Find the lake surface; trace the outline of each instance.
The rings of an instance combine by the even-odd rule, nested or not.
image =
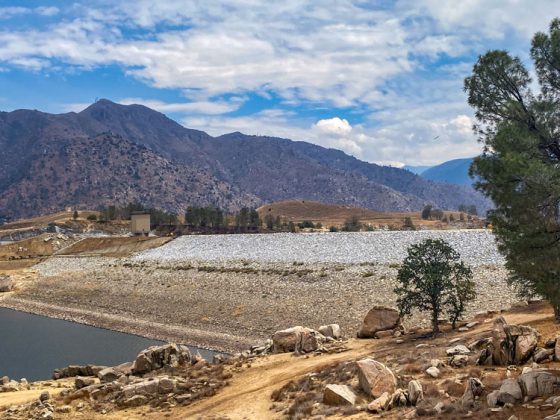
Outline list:
[[[54,369],[74,364],[90,364],[111,366],[134,360],[139,351],[153,345],[159,345],[163,342],[134,335],[107,330],[81,324],[0,308],[0,377],[6,375],[15,380],[22,378],[33,380],[50,379]],[[199,350],[202,356],[208,359],[217,353],[207,350],[190,347],[194,351]]]

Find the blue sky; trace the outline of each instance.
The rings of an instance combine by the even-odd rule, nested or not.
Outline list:
[[[81,110],[97,98],[106,98],[124,104],[141,103],[163,112],[183,125],[217,135],[235,131],[303,140],[342,150],[364,160],[386,164],[435,164],[445,160],[475,155],[480,150],[471,129],[473,119],[461,86],[478,55],[492,48],[507,49],[527,62],[532,33],[546,30],[553,15],[552,2],[541,0],[465,0],[461,1],[421,0],[384,1],[340,0],[270,2],[262,0],[169,0],[163,1],[129,0],[53,1],[0,0],[0,111],[28,108],[57,113]]]

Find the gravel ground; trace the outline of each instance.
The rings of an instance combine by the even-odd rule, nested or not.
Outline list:
[[[498,252],[491,232],[484,230],[461,230],[459,231],[396,231],[382,232],[293,234],[285,233],[261,235],[215,235],[183,236],[161,247],[139,253],[134,259],[138,261],[181,261],[196,260],[220,262],[242,260],[265,262],[343,263],[350,264],[374,262],[379,263],[387,263],[400,262],[405,257],[408,246],[428,238],[440,238],[445,240],[461,254],[463,260],[473,266],[492,264],[503,264],[503,258]]]
[[[16,305],[25,310],[25,302],[34,302],[50,309],[44,313],[51,316],[67,308],[67,318],[112,329],[163,339],[167,337],[186,344],[230,352],[246,348],[267,338],[276,330],[298,325],[316,328],[324,324],[339,323],[345,335],[354,336],[365,314],[374,305],[395,306],[395,297],[393,293],[398,264],[361,263],[363,264],[239,261],[231,262],[201,261],[146,261],[135,259],[116,259],[96,257],[70,258],[54,257],[36,266],[39,276],[24,287],[12,298],[0,299],[0,306]],[[479,265],[473,268],[478,295],[476,302],[468,308],[467,318],[480,311],[505,309],[517,301],[515,294],[505,283],[506,273],[502,265]],[[407,325],[428,325],[428,314],[416,314],[406,321]],[[29,312],[42,313],[40,306],[28,305]],[[90,314],[105,315],[101,320]]]

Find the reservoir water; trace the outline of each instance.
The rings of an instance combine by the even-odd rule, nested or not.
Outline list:
[[[134,335],[107,330],[81,324],[0,308],[0,377],[5,375],[16,380],[23,378],[30,380],[50,379],[54,369],[74,364],[88,364],[112,366],[133,360],[140,351],[152,345],[159,345],[163,342]],[[191,347],[193,351],[199,350],[203,357],[209,359],[216,353],[208,350]]]

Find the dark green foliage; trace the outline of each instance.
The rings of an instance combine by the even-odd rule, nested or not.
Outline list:
[[[299,229],[300,228],[315,228],[315,224],[312,221],[306,220],[303,221],[298,224]]]
[[[79,215],[77,210],[76,209],[73,213],[73,218],[74,220],[78,219]]]
[[[87,216],[87,220],[93,221],[97,221],[98,218],[96,214],[91,214]]]
[[[421,243],[412,245],[408,249],[408,253],[398,272],[397,278],[398,284],[394,291],[398,296],[397,305],[402,316],[410,315],[414,309],[430,312],[431,316],[433,333],[439,333],[438,320],[442,314],[447,313],[453,321],[458,320],[465,310],[465,305],[474,298],[474,285],[472,281],[472,271],[460,259],[459,254],[444,241],[437,239],[427,239]]]
[[[465,89],[468,94],[468,102],[474,108],[478,123],[476,128],[485,147],[482,155],[476,158],[471,168],[471,174],[479,177],[476,187],[492,199],[497,208],[488,215],[497,238],[499,248],[506,256],[506,266],[510,272],[510,280],[523,296],[541,295],[547,298],[554,308],[556,317],[560,321],[560,198],[560,77],[560,20],[554,18],[547,33],[537,33],[533,38],[531,52],[541,90],[540,95],[530,91],[531,81],[528,72],[519,58],[510,56],[506,51],[491,51],[480,57],[473,69],[472,75],[465,80]]]
[[[432,206],[430,205],[426,205],[423,209],[421,215],[422,219],[427,220],[431,218],[431,214]]]
[[[219,228],[225,226],[225,219],[223,211],[221,209],[214,207],[199,207],[189,206],[185,214],[185,221],[187,225],[196,228]]]
[[[335,226],[330,226],[329,229],[330,232],[338,232],[338,228]]]
[[[458,208],[459,211],[465,213],[476,216],[478,213],[477,207],[474,205],[470,205],[461,204]]]
[[[348,232],[359,232],[362,226],[358,217],[354,215],[347,219],[346,220],[345,222],[342,230]]]

